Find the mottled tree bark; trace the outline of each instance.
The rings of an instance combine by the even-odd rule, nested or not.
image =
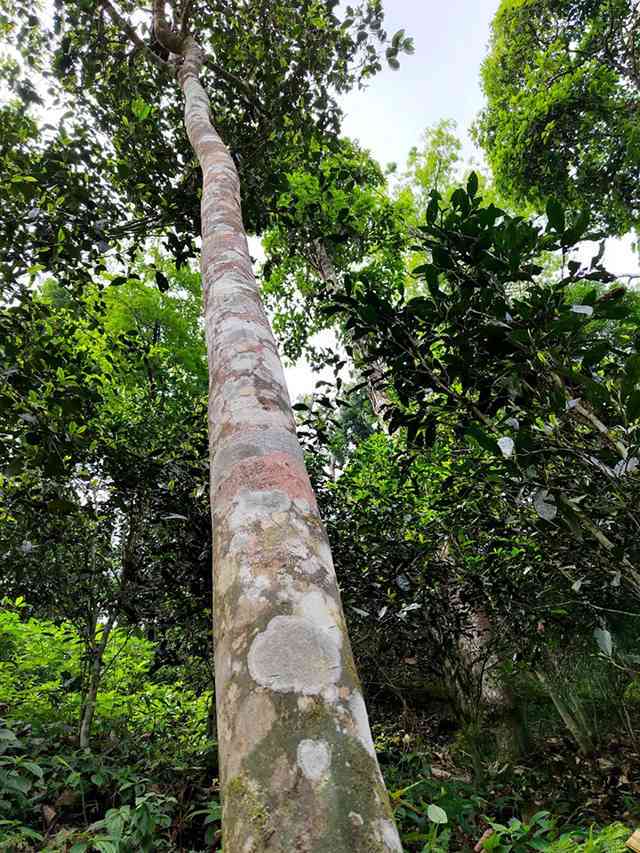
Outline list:
[[[163,3],[155,0],[155,21],[157,38],[182,59],[178,76],[185,100],[185,124],[203,174],[201,263],[209,370],[209,421],[213,539],[216,697],[223,815],[224,850],[230,853],[373,853],[402,850],[375,754],[365,707],[351,652],[329,547],[303,460],[277,348],[257,289],[241,215],[239,178],[233,161],[211,122],[208,98],[198,79],[203,55],[193,38],[166,29]]]
[[[499,673],[499,659],[492,645],[492,628],[490,619],[483,609],[470,612],[468,630],[463,633],[459,644],[461,657],[468,674],[469,682],[472,686],[467,701],[472,703],[472,707],[468,709],[470,719],[479,719],[483,713],[489,712],[492,717],[499,759],[508,761],[520,758],[527,748],[526,732],[522,723],[522,718],[512,693]]]

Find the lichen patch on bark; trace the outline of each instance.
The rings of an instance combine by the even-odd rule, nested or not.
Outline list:
[[[394,824],[391,820],[378,820],[376,823],[376,827],[380,834],[380,838],[384,845],[386,850],[395,852],[402,853],[402,846],[399,839],[397,830]]]
[[[265,631],[256,636],[250,648],[247,660],[250,674],[256,683],[276,692],[294,692],[306,695],[318,694],[326,687],[337,682],[341,674],[340,650],[335,637],[306,618],[297,616],[275,616],[269,623]]]
[[[318,783],[325,778],[331,762],[331,754],[329,746],[325,740],[318,740],[304,739],[299,743],[297,751],[297,764],[306,779],[314,783]]]

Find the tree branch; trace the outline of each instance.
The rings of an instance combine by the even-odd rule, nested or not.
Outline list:
[[[160,68],[171,68],[170,63],[166,62],[147,45],[138,34],[134,27],[130,24],[128,20],[122,16],[109,0],[102,0],[102,4],[114,23],[128,36],[130,41],[137,47],[144,52],[146,56]]]
[[[228,71],[217,63],[210,57],[205,57],[204,65],[216,74],[235,86],[241,92],[251,105],[255,107],[262,115],[267,115],[255,92],[240,78]]]
[[[171,53],[177,54],[181,54],[184,38],[181,34],[175,31],[169,24],[166,17],[165,0],[153,0],[153,28],[155,36],[162,46]]]
[[[184,37],[189,34],[189,19],[193,3],[193,0],[184,0],[184,2],[180,18],[180,23],[179,28],[181,36]]]

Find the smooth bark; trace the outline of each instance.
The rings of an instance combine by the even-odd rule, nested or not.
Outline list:
[[[292,853],[383,853],[402,849],[375,754],[365,707],[351,652],[329,547],[303,460],[277,348],[257,289],[241,215],[239,178],[233,161],[211,122],[207,96],[198,79],[204,55],[192,37],[167,30],[162,1],[154,4],[156,35],[163,44],[182,58],[178,76],[185,100],[185,125],[203,174],[201,263],[209,370],[209,421],[213,539],[216,697],[225,852],[232,853]]]
[[[492,722],[492,728],[495,733],[498,758],[503,761],[513,761],[521,757],[527,748],[527,737],[521,713],[514,696],[500,673],[500,661],[494,647],[494,630],[485,611],[479,609],[469,612],[467,629],[462,632],[458,645],[459,661],[457,676],[453,683],[459,715],[472,724],[478,724],[483,716],[490,715]]]

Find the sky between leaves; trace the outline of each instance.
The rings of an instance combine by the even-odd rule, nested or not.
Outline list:
[[[341,100],[344,111],[343,133],[361,142],[383,166],[394,161],[402,172],[411,147],[419,144],[425,129],[442,119],[455,119],[462,142],[464,161],[482,162],[482,154],[472,143],[468,130],[484,103],[479,78],[480,66],[487,50],[491,22],[500,0],[384,0],[386,30],[392,34],[401,28],[415,40],[415,55],[402,55],[400,69],[395,71],[387,67],[375,77],[364,91],[353,91]],[[638,255],[631,251],[632,237],[608,241],[605,262],[613,272],[630,273],[638,271]],[[306,364],[285,367],[290,394],[293,400],[312,391],[315,380],[331,376],[314,376]],[[251,240],[251,252],[258,259],[262,254],[256,240]],[[44,0],[43,9],[50,8],[50,0]],[[342,0],[340,12],[350,1]],[[332,340],[330,336],[322,341],[325,345]],[[592,252],[590,247],[585,250],[585,256]]]
[[[344,110],[343,133],[361,142],[383,166],[394,161],[402,172],[411,147],[419,145],[424,130],[442,119],[455,119],[463,146],[463,160],[482,164],[483,155],[472,143],[469,130],[484,102],[480,81],[480,66],[487,52],[492,20],[500,0],[384,0],[386,30],[392,34],[402,28],[415,40],[415,55],[400,57],[400,70],[386,68],[375,76],[365,91],[353,91],[341,101]],[[633,273],[639,270],[638,255],[631,250],[632,237],[608,241],[604,262],[613,273]],[[305,363],[285,368],[290,394],[293,400],[312,391],[314,382],[320,379],[331,379],[331,375],[314,376]],[[584,252],[585,258],[596,254],[593,245],[587,245]],[[326,345],[332,338],[323,336],[319,339]],[[347,0],[342,0],[341,9],[348,5]]]

